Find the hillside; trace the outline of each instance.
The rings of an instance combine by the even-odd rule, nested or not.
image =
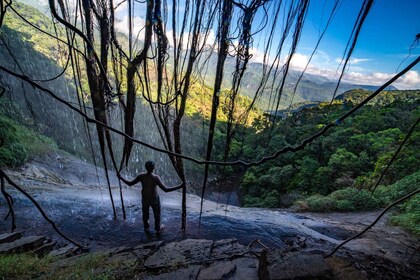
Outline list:
[[[244,205],[254,207],[287,207],[311,194],[317,195],[299,206],[314,211],[344,211],[370,209],[383,206],[384,190],[380,191],[378,196],[369,201],[369,192],[374,186],[407,133],[420,116],[420,91],[386,91],[340,125],[305,147],[302,151],[281,155],[274,161],[247,170],[242,179],[241,190]],[[299,110],[286,119],[278,119],[275,130],[282,133],[268,135],[261,131],[257,137],[251,137],[243,143],[244,156],[250,159],[260,158],[264,155],[272,153],[288,145],[296,145],[306,138],[319,131],[325,124],[334,120],[368,96],[369,91],[355,90],[350,91],[339,97],[332,107],[322,104]],[[402,150],[382,178],[380,185],[389,186],[393,184],[387,191],[400,187],[407,188],[401,193],[406,193],[415,188],[420,160],[419,153],[420,133],[416,128]],[[365,193],[358,197],[359,204],[350,201],[356,189],[363,189]],[[419,217],[416,209],[415,219],[405,226],[418,233],[420,229],[413,226]],[[271,139],[263,148],[261,145],[262,139]],[[326,201],[320,195],[331,195]],[[401,179],[412,183],[398,183]],[[344,199],[337,206],[338,199]]]

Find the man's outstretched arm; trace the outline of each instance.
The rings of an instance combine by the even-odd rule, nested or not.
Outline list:
[[[130,181],[129,181],[122,177],[123,176],[119,173],[118,172],[117,177],[121,180],[126,184],[130,186],[132,186],[136,184],[141,181],[141,179],[144,175],[145,174],[141,174],[137,176],[134,180]]]
[[[166,187],[162,182],[159,176],[156,176],[157,184],[162,190],[166,192],[170,192],[180,189],[184,186],[184,183],[182,183],[179,185],[175,187],[171,188]]]

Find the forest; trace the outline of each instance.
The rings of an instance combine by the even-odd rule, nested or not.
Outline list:
[[[3,170],[16,169],[41,156],[63,151],[104,169],[114,218],[119,219],[116,200],[121,199],[124,220],[126,216],[122,184],[114,187],[111,179],[115,174],[134,177],[149,158],[159,163],[166,172],[161,177],[170,182],[184,182],[180,222],[182,231],[187,229],[187,194],[195,194],[201,197],[199,216],[201,221],[204,200],[211,193],[226,193],[228,205],[231,197],[239,207],[282,209],[295,212],[354,212],[386,209],[394,205],[389,221],[416,236],[420,236],[420,133],[418,126],[420,115],[420,89],[400,90],[391,85],[420,61],[419,56],[384,84],[377,87],[352,84],[342,80],[364,21],[368,14],[373,1],[363,1],[342,59],[337,82],[305,74],[308,64],[303,72],[292,69],[291,60],[299,43],[310,1],[183,1],[169,4],[165,1],[124,1],[118,4],[112,1],[49,1],[45,7],[38,2],[2,0],[0,8],[0,165],[2,190],[12,182]],[[262,63],[252,62],[254,42],[261,35],[259,44],[263,45],[264,58]],[[119,29],[118,8],[123,2],[128,14],[128,30]],[[2,192],[8,208],[14,227],[13,200],[8,193]],[[326,30],[341,1],[335,1],[325,26]],[[138,26],[135,7],[144,13],[144,25]],[[279,14],[284,14],[283,22],[276,21]],[[281,36],[276,36],[274,30],[281,30]],[[117,195],[111,190],[112,186],[119,190]],[[284,62],[279,56],[288,53]]]

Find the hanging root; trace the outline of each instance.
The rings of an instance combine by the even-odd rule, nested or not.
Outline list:
[[[1,190],[6,199],[8,203],[9,209],[10,214],[11,212],[12,220],[12,233],[16,227],[15,224],[15,219],[13,209],[13,201],[10,195],[6,192],[5,191],[5,180],[12,186],[21,193],[29,199],[35,206],[39,211],[43,217],[53,228],[60,236],[71,243],[80,248],[82,248],[82,246],[65,235],[60,231],[54,222],[50,219],[42,208],[32,196],[30,195],[15,183],[5,174],[3,170],[0,169]]]
[[[395,152],[394,154],[388,163],[385,169],[381,174],[379,179],[377,181],[371,192],[371,194],[370,198],[372,198],[373,194],[379,185],[382,179],[385,175],[392,164],[397,157],[400,152],[414,131],[416,127],[419,123],[420,122],[420,118],[418,118],[416,122],[412,125],[409,131],[405,137],[403,141]]]
[[[382,217],[386,212],[396,205],[410,198],[419,193],[420,193],[420,188],[394,202],[385,208],[374,221],[363,230],[355,235],[349,238],[341,243],[330,253],[323,258],[328,258],[332,256],[334,254],[343,246],[347,243],[354,239],[355,239],[362,235],[375,225]]]
[[[13,198],[6,192],[5,187],[5,181],[3,176],[0,177],[1,191],[4,197],[5,198],[9,208],[9,212],[8,213],[4,219],[5,221],[7,220],[9,216],[11,216],[12,222],[11,232],[13,232],[16,228],[14,211],[13,206]]]

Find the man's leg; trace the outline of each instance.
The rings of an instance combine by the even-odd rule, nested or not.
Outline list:
[[[155,222],[155,229],[157,233],[158,231],[159,233],[161,224],[160,225],[161,217],[161,210],[160,201],[158,197],[151,205],[153,210]]]
[[[150,202],[147,200],[143,198],[142,199],[142,213],[144,229],[147,230],[149,230],[149,214]]]

